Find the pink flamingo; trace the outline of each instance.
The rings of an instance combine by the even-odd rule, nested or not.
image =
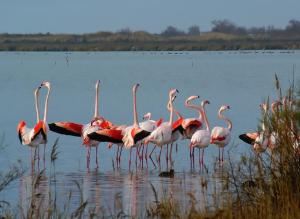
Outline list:
[[[213,144],[217,145],[219,148],[219,161],[221,161],[223,162],[224,151],[224,147],[230,142],[232,126],[232,122],[226,117],[223,115],[222,114],[223,111],[230,109],[230,106],[226,105],[222,105],[224,106],[221,106],[218,113],[218,117],[226,121],[228,125],[228,127],[222,127],[218,126],[213,128],[211,134],[211,138],[210,143]],[[220,159],[220,150],[222,147],[222,159]]]
[[[149,144],[147,143],[151,142],[160,147],[161,147],[160,151],[159,160],[160,160],[162,146],[171,142],[172,138],[172,134],[173,116],[174,109],[173,108],[173,104],[172,100],[178,91],[177,89],[171,89],[169,92],[169,99],[168,103],[170,104],[171,111],[170,109],[170,117],[169,122],[165,122],[163,123],[152,132],[151,133],[146,139],[144,144]],[[151,156],[153,150],[150,155]]]
[[[197,110],[199,113],[199,117],[197,118],[188,118],[183,120],[182,124],[183,130],[184,128],[183,137],[186,139],[191,139],[192,135],[199,129],[201,128],[203,123],[203,119],[201,114],[201,110],[199,110],[199,107],[195,105],[190,103],[192,101],[199,98],[199,96],[190,96],[190,97],[186,99],[185,104],[186,107],[188,108]]]
[[[206,129],[204,130],[198,130],[192,135],[190,147],[192,148],[197,147],[199,148],[199,164],[201,168],[201,165],[204,165],[204,149],[209,146],[210,142],[210,137],[211,133],[210,132],[210,128],[206,113],[205,109],[205,105],[211,103],[207,100],[201,102],[201,106],[199,109],[199,110],[201,113],[205,123],[206,127]],[[200,162],[201,150],[202,148],[202,155],[201,160]]]
[[[37,122],[34,128],[27,128],[26,126],[26,122],[22,120],[22,121],[19,122],[17,129],[18,134],[21,144],[30,146],[32,148],[37,148],[40,144],[44,144],[44,160],[45,158],[45,145],[47,142],[47,122],[48,102],[51,89],[51,87],[50,82],[43,81],[41,84],[35,91],[34,93],[35,99],[35,104],[36,116]],[[44,116],[43,120],[40,120],[39,111],[39,90],[44,86],[48,88],[47,96],[46,96],[44,112]]]
[[[129,149],[130,149],[130,152],[129,167],[131,163],[131,152],[133,147],[136,147],[136,161],[137,163],[138,147],[139,146],[140,146],[142,140],[149,135],[150,135],[150,132],[147,131],[140,128],[138,121],[137,109],[136,100],[136,93],[139,86],[139,84],[135,84],[132,89],[133,101],[133,119],[134,121],[132,126],[128,126],[124,131],[122,140],[124,145],[124,148]]]
[[[90,157],[91,147],[96,147],[96,151],[95,158],[97,167],[98,169],[98,159],[97,154],[98,150],[98,146],[101,141],[107,141],[107,136],[111,133],[106,131],[101,131],[106,137],[99,137],[100,133],[96,134],[92,134],[100,130],[109,129],[113,126],[112,123],[102,117],[99,116],[99,101],[98,103],[99,95],[99,88],[100,82],[98,79],[96,82],[95,89],[96,93],[95,98],[94,118],[90,122],[85,125],[80,124],[71,122],[58,122],[49,124],[50,130],[61,134],[70,135],[75,136],[82,137],[83,141],[83,145],[85,145],[87,149],[86,158],[87,164],[87,168],[89,168],[90,162]]]

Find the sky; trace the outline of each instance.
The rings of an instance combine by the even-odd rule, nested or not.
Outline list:
[[[198,25],[202,31],[207,31],[211,29],[211,21],[219,19],[227,19],[238,25],[249,27],[256,26],[264,26],[273,25],[280,28],[285,27],[290,19],[295,19],[300,20],[300,0],[84,0],[1,0],[0,5],[0,33],[90,33],[100,31],[117,31],[122,29],[128,27],[132,30],[145,30],[152,33],[159,33],[170,25],[175,26],[183,30],[187,30],[189,26]]]

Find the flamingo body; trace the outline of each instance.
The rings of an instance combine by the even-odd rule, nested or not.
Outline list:
[[[211,143],[214,144],[215,144],[222,148],[223,147],[227,145],[230,141],[231,137],[230,134],[230,130],[227,128],[217,126],[212,129],[211,136]]]
[[[47,128],[44,122],[43,121],[39,121],[34,127],[35,128],[30,128],[26,127],[26,122],[24,121],[20,121],[17,128],[19,139],[22,145],[27,145],[31,147],[36,147],[41,144],[46,144],[47,140]]]

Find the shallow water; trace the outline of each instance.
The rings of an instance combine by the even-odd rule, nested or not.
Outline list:
[[[296,83],[300,78],[300,51],[258,51],[240,52],[223,52],[77,52],[73,53],[57,52],[22,52],[0,53],[0,98],[2,102],[0,110],[1,116],[0,125],[6,147],[0,154],[0,171],[4,171],[20,158],[27,171],[24,177],[10,185],[8,190],[1,193],[1,198],[16,204],[30,194],[28,186],[32,179],[30,172],[30,150],[19,143],[16,131],[17,124],[23,118],[31,127],[35,120],[33,90],[44,80],[48,80],[53,84],[49,104],[48,122],[69,121],[88,123],[92,117],[94,106],[94,84],[97,79],[101,79],[100,92],[100,115],[117,124],[132,124],[132,109],[131,86],[135,83],[140,83],[137,99],[139,117],[150,110],[154,119],[162,117],[168,120],[169,116],[166,107],[169,88],[177,88],[180,92],[175,101],[175,108],[186,117],[194,117],[198,114],[184,108],[184,99],[191,95],[200,95],[201,99],[208,99],[211,103],[206,109],[211,126],[226,125],[216,117],[218,109],[222,104],[229,104],[232,108],[225,114],[233,121],[232,146],[228,146],[234,159],[239,159],[241,153],[248,153],[252,150],[238,139],[239,134],[246,131],[256,130],[260,113],[259,104],[269,95],[271,100],[275,98],[274,73],[278,74],[283,88],[287,88],[292,80],[293,64],[295,68],[294,73]],[[130,172],[128,168],[128,151],[123,151],[121,169],[114,170],[113,160],[116,148],[109,150],[106,143],[100,145],[98,156],[100,164],[99,170],[95,170],[93,150],[90,172],[86,170],[85,159],[85,150],[81,145],[81,138],[62,136],[49,132],[49,142],[47,146],[46,175],[49,176],[50,163],[49,159],[51,147],[56,138],[60,136],[58,150],[59,154],[56,163],[56,190],[67,194],[71,188],[77,198],[75,179],[81,183],[85,197],[97,207],[114,205],[114,196],[120,192],[126,215],[139,215],[146,203],[154,198],[149,182],[152,182],[160,194],[174,190],[178,197],[183,197],[176,191],[180,190],[184,194],[194,190],[200,194],[199,182],[204,175],[197,172],[190,172],[188,141],[178,141],[178,153],[173,156],[176,179],[162,179],[158,177],[159,170],[148,160],[148,169],[145,163],[143,168],[133,165]],[[205,162],[210,173],[218,151],[217,147],[209,146],[205,153]],[[46,176],[42,192],[49,190],[49,181]],[[167,169],[163,157],[161,170]],[[75,197],[71,205],[77,205]],[[46,92],[42,91],[40,96],[44,97]],[[43,168],[42,160],[39,168]],[[196,170],[198,163],[196,155]],[[188,187],[182,190],[182,185]],[[183,179],[188,183],[182,184]]]

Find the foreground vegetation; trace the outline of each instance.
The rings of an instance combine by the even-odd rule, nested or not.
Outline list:
[[[218,185],[211,186],[213,192],[209,198],[201,198],[192,193],[185,194],[189,198],[190,202],[187,208],[170,193],[162,194],[158,194],[155,187],[151,184],[153,192],[154,202],[149,201],[144,212],[140,217],[155,218],[249,218],[253,219],[260,218],[270,219],[277,218],[300,218],[300,152],[299,145],[298,130],[300,123],[300,101],[295,94],[293,86],[283,95],[277,79],[276,84],[278,94],[278,98],[283,104],[275,114],[268,113],[262,115],[261,119],[264,123],[269,133],[276,133],[276,139],[277,147],[271,151],[260,154],[253,153],[250,157],[249,155],[241,157],[240,162],[235,162],[230,159],[231,155],[229,152],[229,160],[223,167],[219,167],[222,171],[222,179]],[[129,217],[121,207],[119,211],[113,213],[107,214],[103,211],[101,215],[97,214],[93,209],[88,209],[88,201],[83,199],[83,195],[81,195],[78,205],[75,210],[70,210],[70,204],[72,193],[70,192],[63,206],[56,204],[57,197],[55,192],[50,189],[48,203],[42,205],[40,201],[43,194],[38,193],[38,188],[45,173],[42,171],[35,175],[32,184],[32,192],[28,208],[24,209],[15,208],[11,206],[4,200],[0,200],[0,216],[7,218],[21,217],[22,218],[88,218],[111,217],[120,218]],[[25,172],[17,165],[6,174],[2,173],[0,176],[0,194],[10,182],[21,176]],[[50,177],[54,180],[50,180],[49,183],[55,182],[55,160],[58,159],[57,146],[57,140],[52,148]],[[209,182],[202,180],[199,184],[204,192],[207,188]],[[122,206],[120,199],[120,195],[116,194],[115,201],[116,205]],[[77,186],[80,192],[82,189],[80,183],[74,182]],[[297,102],[296,106],[292,103]]]
[[[300,49],[300,21],[295,20],[291,20],[284,29],[279,29],[272,26],[247,28],[238,26],[227,20],[222,20],[218,21],[213,21],[213,26],[210,32],[201,33],[199,26],[191,26],[187,32],[177,29],[176,27],[170,26],[159,34],[152,34],[145,31],[132,31],[127,28],[114,33],[110,32],[101,32],[86,34],[53,34],[49,33],[43,34],[8,34],[6,33],[0,34],[0,51],[184,51],[199,51],[208,50],[212,51],[221,50],[256,50],[287,49]]]

